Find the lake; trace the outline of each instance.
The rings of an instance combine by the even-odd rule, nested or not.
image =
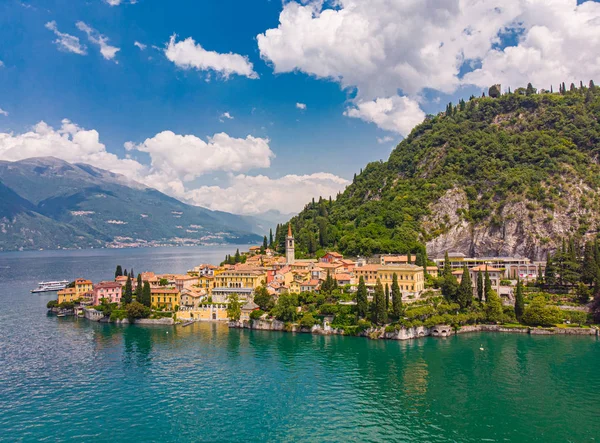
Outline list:
[[[223,324],[198,323],[188,327],[116,326],[47,315],[45,305],[55,294],[29,294],[40,280],[85,277],[95,280],[112,279],[117,264],[136,271],[182,272],[202,262],[218,263],[227,254],[235,251],[236,246],[202,248],[174,248],[0,253],[0,441],[184,441],[284,441],[529,442],[588,442],[600,440],[600,343],[596,337],[535,336],[512,334],[477,333],[442,339],[430,338],[401,342],[334,336],[328,337],[264,331],[230,330]]]

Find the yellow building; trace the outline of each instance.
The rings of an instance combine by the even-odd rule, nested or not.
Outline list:
[[[171,311],[175,310],[179,305],[180,296],[180,292],[174,288],[163,287],[151,288],[151,304],[152,308],[156,309],[161,308]]]
[[[75,280],[74,285],[75,290],[77,294],[82,295],[85,293],[94,291],[93,290],[93,285],[92,281],[81,278],[79,278]]]
[[[198,286],[200,289],[204,289],[208,295],[210,295],[214,286],[214,280],[215,280],[213,276],[205,275],[200,275],[198,278]]]
[[[59,304],[65,302],[74,302],[83,297],[83,294],[78,294],[75,288],[65,288],[65,289],[58,291],[58,295],[57,299]]]
[[[227,305],[219,303],[207,303],[205,304],[201,304],[193,309],[183,308],[177,312],[177,319],[183,321],[228,321],[227,310]]]
[[[422,267],[410,264],[405,264],[403,265],[396,265],[380,266],[377,272],[377,278],[379,278],[383,286],[387,284],[392,288],[393,276],[395,273],[397,276],[399,287],[402,292],[411,292],[416,293],[424,290],[424,272]]]
[[[300,294],[301,290],[301,284],[299,281],[295,280],[293,280],[289,285],[289,292],[295,294]]]
[[[266,272],[254,270],[228,270],[215,275],[214,280],[214,288],[250,288],[254,289],[266,283],[267,277]]]
[[[357,284],[361,276],[363,277],[365,284],[370,285],[375,285],[378,277],[378,271],[381,266],[379,265],[364,265],[362,266],[358,266],[354,268],[354,274],[356,278]]]

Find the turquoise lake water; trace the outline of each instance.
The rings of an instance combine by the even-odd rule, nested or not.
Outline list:
[[[108,441],[112,442],[281,441],[531,442],[590,442],[600,440],[600,343],[596,337],[546,337],[511,334],[470,334],[444,339],[426,338],[407,342],[373,341],[361,338],[316,336],[263,331],[229,330],[225,325],[206,323],[183,327],[114,326],[46,315],[45,303],[54,296],[29,294],[39,280],[88,277],[95,281],[112,278],[116,264],[139,271],[182,272],[200,262],[218,262],[232,247],[209,248],[112,250],[16,253],[0,254],[0,441]]]

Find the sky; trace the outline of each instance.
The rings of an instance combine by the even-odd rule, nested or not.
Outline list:
[[[256,215],[273,210],[287,214],[299,211],[312,197],[335,195],[349,184],[354,174],[371,161],[386,160],[393,148],[428,114],[443,111],[448,102],[480,94],[498,82],[505,91],[532,83],[539,88],[557,88],[559,82],[600,81],[600,4],[594,1],[558,0],[306,0],[287,1],[271,0],[3,0],[0,4],[0,159],[13,161],[34,156],[55,156],[71,162],[87,163],[125,175],[189,203],[240,214]]]

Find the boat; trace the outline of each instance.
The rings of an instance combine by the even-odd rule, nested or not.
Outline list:
[[[55,281],[39,282],[36,289],[31,290],[31,294],[32,293],[55,292],[66,288],[69,283],[67,280]]]

